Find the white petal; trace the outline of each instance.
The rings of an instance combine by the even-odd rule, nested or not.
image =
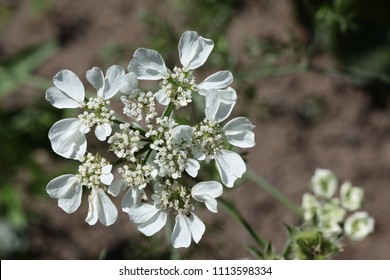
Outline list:
[[[111,184],[114,178],[113,174],[111,173],[107,173],[109,174],[101,174],[99,178],[101,182],[102,183],[108,186]]]
[[[119,179],[121,180],[116,180],[111,183],[108,189],[108,193],[112,195],[113,196],[117,196],[122,189],[124,183],[123,179]]]
[[[188,174],[189,175],[194,178],[197,176],[198,172],[199,168],[200,170],[200,165],[198,161],[194,159],[187,159],[185,165],[185,170]]]
[[[214,44],[212,40],[201,37],[196,32],[192,31],[187,31],[182,34],[179,43],[178,48],[180,61],[184,68],[190,70],[195,69],[199,67],[204,64],[207,59],[213,48]]]
[[[194,157],[198,160],[205,160],[206,158],[206,156],[201,150],[194,147],[193,146],[191,151]]]
[[[69,70],[63,70],[59,72],[53,77],[53,82],[55,86],[70,98],[80,104],[84,101],[85,94],[84,87],[82,83],[75,73]]]
[[[89,133],[91,129],[90,128],[86,123],[82,122],[82,123],[79,128],[80,132],[84,134],[85,134]]]
[[[254,133],[251,131],[254,127],[248,119],[244,117],[238,117],[229,121],[223,128],[224,131],[229,143],[235,146],[243,148],[249,148],[255,145]]]
[[[134,91],[138,89],[138,80],[136,74],[132,72],[130,72],[123,77],[121,84],[119,88],[119,91],[125,94],[127,94],[131,95]]]
[[[107,69],[107,71],[105,81],[105,86],[103,95],[104,99],[109,99],[113,97],[119,90],[121,85],[122,85],[123,78],[125,77],[125,73],[124,69],[120,66],[116,65],[113,65]]]
[[[99,97],[103,97],[103,93],[105,84],[105,82],[102,70],[98,67],[93,67],[93,68],[87,71],[86,74],[86,78],[97,91],[97,96]]]
[[[223,187],[222,186],[219,182],[215,181],[205,181],[197,184],[193,187],[191,191],[192,195],[201,195],[206,194],[210,196],[211,197],[216,198],[222,195],[223,191]]]
[[[188,224],[185,219],[187,218],[184,215],[180,214],[178,214],[175,219],[175,223],[171,237],[171,241],[172,243],[174,248],[179,248],[183,247],[188,248],[191,243],[191,232]]]
[[[196,214],[190,213],[189,217],[186,217],[186,221],[188,225],[191,232],[192,237],[195,242],[195,243],[199,243],[199,242],[203,235],[205,231],[205,227],[204,223],[195,215]]]
[[[222,186],[219,182],[213,181],[208,181],[206,182],[202,182],[197,184],[192,188],[191,192],[194,199],[200,202],[204,202],[207,208],[212,212],[216,213],[218,212],[217,207],[217,202],[214,198],[221,196],[223,191],[223,187]]]
[[[241,177],[246,170],[246,166],[243,160],[240,155],[234,152],[222,149],[215,157],[216,163],[217,168],[221,177],[223,184],[230,188],[233,187],[235,180]]]
[[[82,191],[82,187],[76,176],[71,174],[67,174],[55,178],[48,183],[46,190],[50,197],[54,198],[58,198],[58,206],[63,209],[67,213],[72,213],[77,210],[81,203]]]
[[[158,80],[168,75],[165,63],[161,56],[157,51],[143,48],[138,48],[135,52],[133,56],[134,58],[130,62],[128,66],[128,71],[136,74],[138,79],[145,80]]]
[[[169,96],[164,92],[165,91],[160,90],[155,93],[155,97],[160,104],[165,106],[169,104],[170,100]]]
[[[87,145],[85,134],[80,131],[80,127],[82,126],[82,122],[77,118],[69,118],[58,121],[53,125],[49,131],[48,136],[50,140],[53,151],[62,156],[66,158],[72,159],[76,159],[80,160],[85,153]]]
[[[139,207],[146,199],[146,195],[144,190],[136,188],[130,187],[123,197],[122,200],[122,211],[127,213],[129,214],[130,209]]]
[[[110,164],[108,164],[102,167],[102,173],[106,173],[104,174],[110,173],[112,169],[112,165]]]
[[[112,130],[112,128],[108,123],[104,123],[96,126],[95,130],[95,134],[97,138],[101,141],[105,141],[107,137],[111,134]]]
[[[226,90],[209,90],[205,96],[206,98],[206,106],[205,113],[208,120],[217,122],[217,123],[221,122],[227,118],[230,114],[236,102],[237,98],[236,92],[233,88],[229,88]]]
[[[175,144],[181,144],[182,142],[189,143],[191,142],[192,137],[193,133],[193,129],[191,126],[187,125],[179,125],[175,127],[174,127],[171,132],[172,138],[172,143]]]
[[[153,205],[146,203],[142,203],[137,207],[133,207],[128,210],[128,213],[131,221],[135,223],[141,224],[146,222],[149,220],[157,213],[162,210]]]
[[[206,194],[202,194],[204,195],[193,195],[193,198],[198,201],[203,202],[204,202],[208,210],[214,213],[218,213],[217,202],[217,200]]]
[[[118,214],[116,207],[103,190],[99,188],[94,188],[91,192],[89,199],[89,205],[90,207],[86,221],[88,223],[91,225],[95,224],[97,220],[96,215],[99,220],[103,225],[108,226],[115,222]]]
[[[207,78],[201,83],[198,85],[199,93],[199,94],[204,95],[206,94],[207,90],[216,89],[223,89],[228,87],[233,81],[233,76],[231,72],[229,71],[220,71],[218,72],[213,74]]]
[[[153,217],[144,223],[141,224],[138,228],[139,232],[140,231],[147,236],[151,236],[155,234],[156,232],[160,231],[162,227],[166,224],[167,218],[167,212],[162,210],[158,212],[153,216]]]
[[[98,201],[97,195],[95,189],[92,189],[92,190],[88,198],[89,205],[88,212],[85,222],[86,221],[89,225],[93,225],[97,223],[98,218],[97,199]]]
[[[82,107],[82,105],[80,101],[75,99],[71,96],[62,91],[55,87],[50,87],[46,92],[45,99],[49,102],[55,107],[60,109],[65,108],[75,108]]]

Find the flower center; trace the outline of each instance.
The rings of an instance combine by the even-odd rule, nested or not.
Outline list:
[[[119,173],[121,173],[123,179],[126,183],[127,185],[131,187],[144,188],[151,180],[154,176],[154,174],[155,168],[148,164],[143,165],[139,164],[137,164],[135,168],[127,165],[125,165],[121,168],[118,168]]]
[[[208,159],[213,159],[216,153],[217,153],[223,148],[226,136],[225,136],[223,131],[218,123],[210,121],[206,119],[194,127],[193,140],[193,145],[198,149],[205,154]]]
[[[117,132],[109,138],[108,142],[110,145],[110,151],[112,151],[120,158],[125,158],[132,162],[136,162],[135,153],[142,147],[140,141],[141,140],[139,131],[130,129],[130,123],[120,124],[121,132]]]
[[[188,215],[193,207],[191,203],[191,194],[189,189],[184,187],[176,181],[172,182],[167,180],[161,191],[156,194],[160,200],[161,204],[161,208],[167,210],[174,210],[175,214],[179,214]]]
[[[82,163],[78,169],[79,174],[78,174],[81,184],[89,188],[101,187],[101,188],[105,189],[102,184],[101,180],[101,176],[104,175],[103,168],[109,164],[106,159],[99,156],[94,156],[89,152],[81,161]]]
[[[158,115],[156,108],[155,100],[154,95],[151,91],[146,93],[141,91],[136,91],[135,96],[128,97],[122,95],[121,100],[125,106],[124,105],[123,113],[137,121],[141,121],[143,118],[143,113],[145,116],[145,121],[148,123]]]
[[[96,124],[102,124],[107,123],[111,125],[115,119],[114,112],[105,107],[110,104],[110,101],[102,98],[95,98],[91,97],[84,105],[85,111],[77,117],[89,128],[93,127]]]
[[[197,87],[195,81],[195,79],[191,71],[185,70],[176,66],[173,71],[170,75],[163,79],[162,84],[162,89],[169,97],[172,102],[173,102],[177,109],[185,106],[192,102],[192,94],[197,91]]]

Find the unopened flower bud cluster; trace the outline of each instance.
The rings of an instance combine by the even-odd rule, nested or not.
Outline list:
[[[354,241],[364,240],[374,229],[374,219],[366,212],[361,210],[364,202],[364,191],[360,188],[352,185],[350,181],[344,182],[340,188],[340,194],[337,198],[335,195],[338,188],[338,182],[337,178],[331,170],[317,168],[311,180],[311,185],[314,195],[309,193],[304,193],[302,201],[302,206],[304,218],[307,226],[315,227],[321,231],[324,236],[335,241],[339,240],[343,235]]]

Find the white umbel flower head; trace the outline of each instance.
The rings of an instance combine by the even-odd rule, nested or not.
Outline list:
[[[225,90],[214,90],[209,92],[206,96],[206,110],[205,108],[206,119],[194,128],[192,143],[193,143],[193,154],[198,160],[207,159],[215,159],[217,168],[221,177],[222,183],[228,187],[233,187],[235,180],[241,178],[246,169],[245,163],[238,153],[224,149],[225,141],[234,146],[242,148],[247,148],[255,146],[254,133],[251,131],[254,127],[248,119],[244,117],[238,117],[231,120],[221,127],[220,123],[228,118],[235,104],[237,98],[236,93],[231,87]]]
[[[119,66],[113,65],[107,71],[105,78],[100,68],[95,67],[88,71],[86,75],[88,80],[97,90],[97,98],[90,98],[85,101],[85,91],[82,83],[75,73],[69,70],[63,70],[56,74],[53,79],[54,87],[50,87],[46,92],[46,98],[55,108],[83,108],[86,110],[76,118],[72,118],[61,120],[55,123],[50,130],[48,135],[54,152],[66,158],[80,160],[86,151],[87,143],[85,134],[89,132],[91,127],[96,125],[95,134],[98,139],[103,141],[111,134],[112,130],[111,126],[114,119],[113,112],[106,108],[109,103],[109,99],[113,97],[118,91],[124,79],[125,75],[123,68]]]
[[[356,212],[347,218],[344,225],[344,229],[345,233],[351,240],[358,241],[362,240],[368,236],[368,235],[374,231],[374,226],[375,222],[373,218],[369,216],[367,212],[359,211],[361,212]]]
[[[364,192],[361,188],[357,187],[353,187],[350,181],[347,181],[342,184],[340,191],[340,195],[341,205],[346,209],[350,211],[355,211],[359,209],[362,205],[363,204]]]
[[[337,189],[337,179],[333,172],[329,170],[320,168],[317,168],[314,175],[311,179],[311,184],[313,191],[318,197],[327,198],[331,198],[335,193]]]
[[[62,175],[51,180],[47,185],[46,190],[50,197],[58,199],[58,206],[63,209],[66,213],[72,213],[76,211],[81,204],[82,188],[84,186],[92,190],[89,196],[89,208],[86,222],[91,225],[95,224],[98,220],[104,225],[108,226],[115,222],[117,215],[117,210],[115,206],[105,193],[106,188],[113,182],[113,175],[111,172],[112,166],[103,158],[97,157],[90,154],[86,154],[88,155],[82,158],[82,163],[79,167],[79,174],[75,175],[71,174]]]
[[[168,179],[164,185],[157,185],[155,188],[156,192],[152,197],[155,204],[144,203],[140,202],[140,197],[144,196],[143,190],[133,190],[128,197],[128,201],[122,202],[122,209],[129,214],[130,220],[138,224],[140,224],[138,228],[141,232],[148,236],[155,235],[166,223],[168,215],[171,211],[176,215],[175,219],[175,223],[171,237],[171,242],[175,248],[188,247],[193,239],[196,244],[200,241],[205,230],[205,224],[192,212],[193,208],[191,201],[191,197],[196,200],[205,203],[207,208],[213,212],[217,212],[217,204],[215,198],[222,194],[222,185],[214,181],[202,182],[197,184],[190,190],[181,185],[175,180],[172,184]]]
[[[227,88],[233,81],[233,75],[228,71],[220,71],[211,75],[198,85],[196,85],[195,78],[191,72],[203,65],[212,51],[214,44],[212,40],[201,37],[194,31],[187,31],[182,34],[178,45],[179,57],[182,67],[175,67],[172,72],[167,68],[163,59],[157,51],[149,49],[140,48],[135,51],[133,58],[130,62],[128,68],[129,72],[134,72],[139,79],[144,80],[163,80],[162,85],[162,89],[155,94],[156,98],[161,104],[166,105],[171,101],[178,108],[185,106],[192,101],[192,94],[196,92],[202,95],[206,95],[209,90],[218,90]]]

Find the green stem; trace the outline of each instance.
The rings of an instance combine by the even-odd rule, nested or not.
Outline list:
[[[285,195],[281,192],[275,187],[265,180],[257,175],[252,171],[251,170],[247,170],[246,174],[245,172],[245,177],[247,178],[264,190],[274,198],[290,210],[295,214],[300,217],[302,217],[302,212],[300,207],[298,206],[291,200]]]
[[[248,232],[261,247],[265,247],[267,243],[267,241],[260,236],[254,229],[245,219],[235,207],[232,203],[222,198],[218,199],[220,203],[231,216],[248,231]]]
[[[149,157],[152,152],[152,150],[149,145],[149,149],[144,159],[143,160],[144,163],[147,163]]]
[[[130,126],[131,129],[136,130],[140,132],[142,136],[145,136],[146,131],[136,123],[131,123]],[[117,119],[114,119],[113,122],[118,125],[124,124],[123,122]]]
[[[171,114],[174,108],[174,105],[172,101],[167,105],[167,106],[164,111],[162,115],[162,118],[166,117],[170,117]]]

